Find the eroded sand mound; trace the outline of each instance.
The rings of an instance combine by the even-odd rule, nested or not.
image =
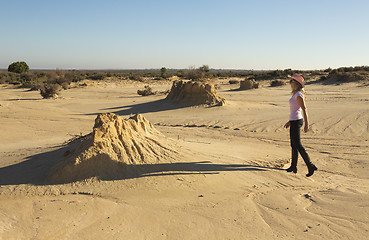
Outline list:
[[[252,79],[246,79],[240,82],[240,89],[242,90],[246,90],[256,88],[260,87],[259,86],[259,84],[254,81],[256,80]]]
[[[214,85],[208,83],[204,83],[191,81],[186,82],[184,81],[174,81],[170,92],[166,98],[168,100],[174,101],[176,103],[185,105],[190,106],[197,105],[201,105],[205,104],[211,106],[221,106],[225,104],[225,99],[219,96],[216,91]]]
[[[134,170],[134,166],[141,166],[144,164],[151,164],[170,159],[176,152],[167,147],[166,140],[164,136],[154,128],[152,124],[140,114],[135,115],[126,120],[113,113],[102,113],[97,116],[92,133],[81,139],[60,164],[49,174],[49,180],[56,182],[67,182],[85,179],[92,177],[97,177],[103,179],[121,179]]]

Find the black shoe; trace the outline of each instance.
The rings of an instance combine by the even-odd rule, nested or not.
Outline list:
[[[288,172],[289,172],[297,173],[297,167],[296,166],[292,166],[287,169],[285,170]]]
[[[313,175],[315,173],[313,172],[319,169],[314,165],[313,165],[310,167],[309,167],[308,171],[309,170],[308,174],[306,174],[306,177],[309,177]]]

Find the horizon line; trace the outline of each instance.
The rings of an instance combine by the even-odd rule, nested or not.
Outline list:
[[[44,71],[61,70],[65,70],[74,71],[72,70],[81,71],[159,71],[162,69],[160,68],[103,68],[99,69],[99,68],[95,69],[83,68],[31,68],[28,70],[33,71]],[[305,71],[322,71],[330,68],[329,66],[329,68],[319,69],[294,69],[290,68],[280,69],[251,69],[229,68],[210,68],[210,71],[275,71],[279,70],[282,71],[286,70]],[[171,71],[190,70],[190,68],[165,68],[169,71]],[[0,68],[0,71],[4,70],[6,71],[9,69],[5,68]],[[364,65],[362,66],[358,66],[361,67],[366,66]],[[349,66],[352,67],[357,67],[355,66]],[[337,67],[340,68],[342,67]]]

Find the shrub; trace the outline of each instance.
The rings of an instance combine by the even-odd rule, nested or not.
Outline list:
[[[0,78],[0,84],[5,84],[6,83],[6,79],[5,75],[2,75],[1,73]]]
[[[59,84],[64,90],[67,90],[68,89],[71,82],[71,80],[67,78],[63,77],[59,77],[59,78],[55,80],[55,83]]]
[[[363,76],[357,73],[348,72],[344,72],[332,71],[327,77],[327,79],[332,80],[330,79],[335,80],[338,82],[351,82],[363,80],[365,79]]]
[[[53,83],[44,83],[40,88],[40,93],[43,98],[56,98],[61,89],[61,86],[59,84]]]
[[[78,82],[86,78],[86,74],[82,72],[75,70],[71,70],[73,71],[67,71],[69,72],[65,75],[69,75],[72,82]]]
[[[45,82],[34,80],[36,81],[31,81],[23,83],[21,86],[23,88],[29,88],[30,91],[37,91],[41,89],[43,87],[44,83]]]
[[[87,78],[91,80],[104,80],[105,76],[106,78],[106,73],[93,73],[93,74],[88,76]]]
[[[138,75],[134,74],[133,74],[129,76],[129,79],[132,80],[142,82],[144,82],[144,78]]]
[[[189,70],[186,71],[184,75],[185,78],[190,80],[197,81],[202,80],[205,76],[205,72],[198,69],[193,68],[195,67],[190,67]]]
[[[9,72],[20,73],[28,72],[29,71],[29,67],[25,62],[21,62],[17,61],[19,62],[14,62],[8,66],[8,70]]]
[[[157,92],[153,92],[151,87],[149,85],[145,85],[143,90],[137,90],[137,94],[142,95],[140,96],[144,96],[155,95],[156,93]]]
[[[56,70],[57,71],[52,71],[47,73],[46,75],[47,79],[47,83],[53,84],[57,84],[61,86],[64,90],[68,89],[70,84],[74,79],[74,75],[72,72],[68,71]]]
[[[202,72],[206,73],[210,72],[210,69],[208,65],[204,65],[200,67],[199,68],[198,70]]]
[[[11,71],[8,75],[8,77],[7,81],[11,84],[18,85],[22,83],[21,78],[20,80],[20,76],[19,74],[11,73]]]
[[[291,70],[293,69],[287,69],[283,70],[283,75],[291,75],[295,72]]]
[[[286,75],[292,75],[292,74],[294,71],[290,69],[286,69],[284,70],[264,71],[253,72],[253,78],[255,78],[257,80],[266,80],[271,79],[284,78],[288,76]]]
[[[32,80],[33,76],[32,74],[27,72],[28,73],[24,72],[26,73],[22,73],[20,76],[20,80],[23,82],[28,82]]]
[[[285,81],[281,80],[274,80],[271,82],[271,86],[273,87],[286,85]]]
[[[185,76],[185,72],[183,70],[179,70],[174,73],[174,74],[179,77],[181,78]]]
[[[161,70],[161,76],[162,78],[166,78],[167,73],[167,69],[164,67],[162,67]]]

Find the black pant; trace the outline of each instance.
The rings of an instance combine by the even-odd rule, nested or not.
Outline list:
[[[290,141],[292,149],[292,161],[291,166],[296,167],[298,158],[298,154],[299,152],[308,168],[309,168],[314,165],[310,162],[310,158],[304,147],[302,146],[300,136],[300,130],[303,125],[303,119],[299,119],[301,120],[290,121]]]

